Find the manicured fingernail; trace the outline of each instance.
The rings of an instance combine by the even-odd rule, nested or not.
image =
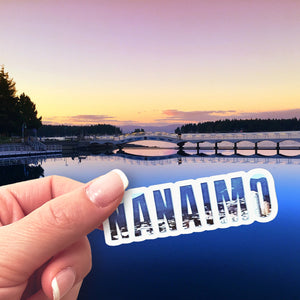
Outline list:
[[[51,284],[52,288],[53,296],[53,300],[59,300],[70,291],[73,286],[74,285],[76,276],[74,271],[73,268],[69,267],[65,269],[64,269],[58,273],[54,279],[53,279]]]
[[[107,206],[118,198],[128,186],[128,180],[125,174],[120,170],[116,169],[102,176],[91,182],[91,184],[86,187],[86,192],[88,197],[96,206],[101,207],[105,207]]]
[[[127,176],[124,173],[124,172],[118,169],[115,169],[111,171],[117,173],[120,177],[122,181],[124,187],[124,191],[128,186],[128,182],[129,184]]]

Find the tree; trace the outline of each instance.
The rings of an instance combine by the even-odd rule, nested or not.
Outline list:
[[[16,104],[17,103],[15,95],[16,95],[15,82],[11,79],[9,77],[8,73],[4,71],[3,65],[0,72],[0,134],[6,134],[4,135],[10,134],[14,131],[16,126],[15,121],[17,117],[17,113]]]
[[[185,124],[180,127],[176,128],[175,133],[180,133],[178,132],[187,133],[193,133],[197,132],[200,133],[223,132],[244,132],[279,131],[283,131],[300,130],[300,119],[293,118],[291,119],[243,119],[239,120],[235,119],[231,120],[228,119],[224,120],[220,120],[213,122],[212,121],[195,124]]]
[[[24,122],[29,129],[35,128],[38,129],[42,125],[41,121],[41,117],[37,118],[37,112],[35,104],[30,100],[30,98],[23,93],[20,97],[17,97],[16,94],[15,82],[9,76],[8,72],[5,72],[3,65],[0,71],[0,134],[6,135],[10,135],[13,133],[20,134],[22,125]]]
[[[143,128],[139,128],[135,129],[132,133],[144,133],[145,132]]]
[[[14,80],[9,78],[8,72],[5,72],[4,70],[4,66],[1,67],[0,76],[0,97],[3,97],[14,98],[16,94],[15,84]]]
[[[31,100],[28,96],[23,93],[22,93],[18,99],[17,108],[20,115],[21,127],[24,122],[27,126],[27,128],[31,129],[35,128],[36,129],[40,128],[42,126],[42,122],[41,121],[42,117],[37,118],[37,113],[36,106]]]
[[[86,135],[109,135],[122,134],[122,132],[120,128],[113,125],[105,124],[99,124],[95,125],[84,126],[56,125],[43,125],[39,130],[39,135],[41,136],[50,137],[65,136],[69,136],[80,135],[80,133],[84,131]]]

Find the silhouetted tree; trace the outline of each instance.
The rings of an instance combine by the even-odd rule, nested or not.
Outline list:
[[[66,136],[78,136],[83,132],[87,135],[111,135],[122,134],[122,132],[120,128],[113,125],[105,124],[96,124],[98,125],[82,126],[59,125],[44,125],[38,130],[39,136],[49,137]]]
[[[140,133],[145,132],[143,128],[139,128],[135,129],[132,133]]]
[[[5,72],[3,65],[0,71],[0,134],[5,135],[11,135],[12,133],[19,134],[21,133],[21,128],[23,123],[25,123],[29,129],[38,128],[42,125],[41,121],[41,117],[37,118],[37,112],[35,104],[30,100],[30,98],[23,93],[20,97],[16,97],[16,92],[15,83],[11,77],[10,79],[8,72]]]
[[[31,129],[35,128],[37,129],[41,127],[42,126],[41,117],[38,118],[37,115],[36,105],[32,102],[28,96],[23,93],[22,93],[18,99],[17,108],[20,115],[20,121],[22,122],[21,127],[24,122],[27,126],[27,128]]]
[[[212,121],[195,124],[186,124],[180,127],[176,128],[175,133],[200,133],[235,132],[247,132],[270,131],[289,131],[300,130],[300,119],[294,118],[290,119],[249,119],[239,120],[235,119],[231,120],[228,119],[224,120],[220,120],[213,122]]]
[[[15,122],[17,118],[17,114],[16,103],[17,103],[15,95],[16,95],[15,82],[9,76],[7,72],[5,72],[3,65],[0,72],[0,134],[8,135],[15,131],[16,127],[16,123]]]

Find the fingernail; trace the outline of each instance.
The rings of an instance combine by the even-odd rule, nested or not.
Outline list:
[[[59,300],[70,291],[74,284],[76,275],[73,269],[74,268],[69,267],[65,269],[64,269],[58,273],[54,279],[53,279],[51,284],[52,288],[53,296],[53,300]]]
[[[121,179],[123,184],[124,190],[128,187],[128,182],[129,184],[127,176],[124,173],[124,172],[119,169],[115,169],[111,171],[114,172],[119,175]]]
[[[118,198],[128,186],[128,180],[125,174],[119,169],[115,169],[103,176],[102,176],[91,182],[92,183],[86,187],[86,193],[88,197],[96,206],[101,207],[105,207]]]

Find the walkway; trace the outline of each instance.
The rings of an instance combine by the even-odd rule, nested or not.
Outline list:
[[[35,146],[35,147],[29,145],[19,144],[3,144],[5,145],[0,145],[0,158],[11,157],[33,156],[38,155],[44,155],[60,153],[62,152],[62,147],[58,145],[44,145],[43,149],[39,148]]]

